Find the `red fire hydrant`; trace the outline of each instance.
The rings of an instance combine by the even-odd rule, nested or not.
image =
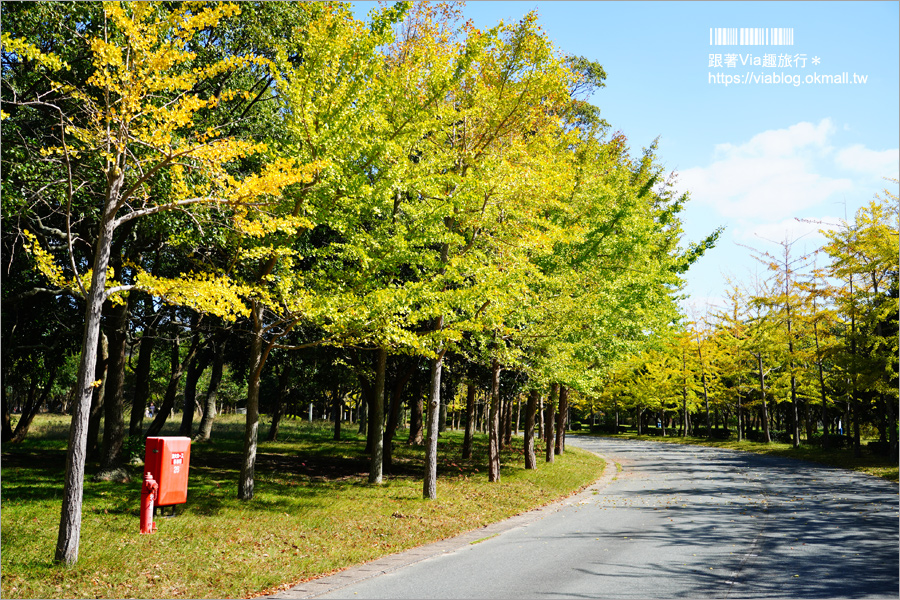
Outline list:
[[[147,472],[145,475],[145,480],[142,488],[141,497],[140,530],[140,534],[149,534],[157,530],[157,526],[153,520],[154,504],[158,489],[158,485],[151,473]]]

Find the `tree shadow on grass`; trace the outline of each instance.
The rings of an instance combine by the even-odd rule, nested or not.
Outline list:
[[[364,438],[355,434],[348,434],[341,441],[333,441],[329,430],[320,428],[307,431],[297,428],[277,442],[262,442],[256,461],[256,490],[270,497],[284,496],[284,503],[257,503],[253,506],[263,508],[268,504],[278,511],[290,506],[315,504],[341,486],[368,487],[369,458],[364,452]],[[242,458],[241,423],[223,423],[217,437],[207,442],[192,444],[187,502],[181,510],[206,515],[215,515],[234,503]],[[48,501],[61,501],[66,457],[63,442],[48,450],[36,439],[2,453],[3,474],[2,487],[4,502],[38,503]],[[138,515],[143,471],[143,466],[130,466],[131,482],[124,483],[91,481],[91,476],[99,470],[97,462],[88,462],[84,487],[84,512],[92,514]],[[474,438],[472,459],[461,460],[462,435],[451,433],[439,438],[438,477],[442,479],[485,475],[487,458],[487,437],[480,434]],[[393,463],[385,474],[385,480],[422,480],[424,472],[424,447],[407,446],[399,437],[394,443]],[[521,451],[514,449],[504,452],[504,469],[521,459]]]

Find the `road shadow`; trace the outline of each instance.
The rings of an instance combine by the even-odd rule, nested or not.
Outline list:
[[[860,598],[900,596],[900,528],[897,487],[892,483],[855,472],[801,461],[718,449],[645,442],[606,440],[579,444],[627,465],[616,484],[609,486],[596,501],[601,508],[627,507],[632,510],[655,512],[654,527],[646,528],[618,525],[616,519],[604,519],[604,529],[574,534],[588,540],[603,536],[630,540],[686,556],[685,565],[673,561],[626,564],[586,559],[577,572],[629,582],[610,592],[610,597],[629,597],[642,579],[664,577],[680,592],[672,597]]]

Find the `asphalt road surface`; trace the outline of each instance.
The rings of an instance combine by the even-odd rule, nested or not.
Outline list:
[[[319,588],[297,588],[278,597],[377,598],[896,598],[900,597],[900,528],[897,485],[876,478],[810,463],[702,447],[570,436],[566,443],[591,450],[620,465],[620,471],[607,472],[606,485],[598,485],[557,510],[549,511],[491,538],[437,554],[409,554],[370,570],[319,581]]]

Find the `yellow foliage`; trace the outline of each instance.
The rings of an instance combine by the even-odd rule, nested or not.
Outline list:
[[[52,255],[45,250],[40,244],[37,239],[27,228],[23,233],[28,242],[25,246],[26,250],[34,257],[38,270],[52,283],[57,286],[63,288],[69,287],[69,282],[63,275],[62,271],[55,263]]]
[[[13,39],[8,33],[4,32],[0,36],[0,41],[2,41],[2,51],[5,53],[11,53],[16,54],[25,59],[34,60],[46,68],[54,71],[64,69],[70,69],[69,65],[64,61],[52,53],[45,53],[32,44],[20,39]]]
[[[136,288],[175,304],[189,306],[199,311],[214,315],[232,321],[239,316],[249,316],[249,308],[244,304],[244,299],[250,297],[253,291],[250,287],[237,284],[224,275],[200,274],[190,273],[180,277],[170,278],[156,277],[141,270],[136,277]]]
[[[261,237],[273,233],[283,233],[287,234],[296,233],[298,230],[312,228],[313,224],[309,219],[302,217],[295,217],[291,216],[283,217],[270,217],[257,220],[251,220],[240,214],[235,216],[234,223],[237,230],[246,236],[255,237]]]

